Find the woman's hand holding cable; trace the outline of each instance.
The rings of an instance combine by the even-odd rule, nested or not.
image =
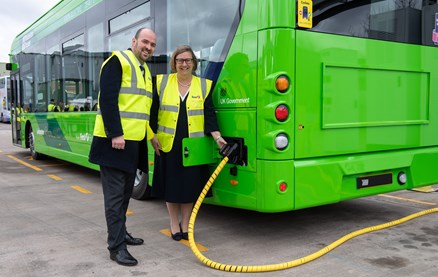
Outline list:
[[[228,143],[224,140],[219,131],[213,131],[215,132],[211,132],[211,134],[213,138],[216,142],[219,148],[222,148],[222,146]]]

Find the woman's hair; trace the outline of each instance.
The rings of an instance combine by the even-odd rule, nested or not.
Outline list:
[[[173,73],[177,72],[176,69],[176,57],[182,53],[186,52],[190,52],[192,56],[193,72],[196,71],[198,63],[198,60],[193,51],[191,47],[187,45],[180,45],[182,46],[177,46],[173,53],[172,54],[170,64],[172,74]]]

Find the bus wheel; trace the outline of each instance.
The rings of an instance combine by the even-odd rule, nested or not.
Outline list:
[[[29,145],[30,153],[33,159],[36,160],[40,159],[42,158],[42,154],[41,154],[37,152],[36,153],[35,146],[34,134],[32,128],[33,127],[29,127],[29,131],[28,136]]]
[[[150,199],[151,197],[151,187],[148,183],[148,174],[140,170],[137,170],[134,186],[133,190],[132,197],[133,198],[137,200],[143,200]]]

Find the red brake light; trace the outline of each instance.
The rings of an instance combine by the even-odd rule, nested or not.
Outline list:
[[[282,192],[286,191],[287,187],[287,184],[283,182],[279,185],[279,190]]]
[[[280,122],[284,122],[288,117],[289,115],[289,111],[287,106],[283,104],[282,104],[278,106],[277,107],[275,110],[275,115],[276,119],[280,121]]]

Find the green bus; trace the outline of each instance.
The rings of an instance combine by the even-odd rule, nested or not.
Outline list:
[[[87,161],[93,130],[100,66],[113,50],[122,50],[130,47],[131,38],[138,27],[150,27],[157,32],[157,48],[154,56],[148,63],[153,76],[169,72],[169,55],[177,45],[190,44],[200,61],[197,74],[214,81],[213,97],[222,134],[229,141],[237,144],[238,148],[217,178],[206,203],[264,212],[277,212],[294,210],[389,192],[414,188],[438,183],[438,47],[438,6],[436,1],[368,0],[331,1],[327,0],[226,0],[216,1],[194,0],[63,0],[16,37],[11,48],[11,62],[17,69],[11,71],[12,106],[22,109],[13,113],[12,130],[13,144],[30,149],[32,157],[51,156],[88,167],[98,169]],[[213,172],[221,157],[209,138],[185,140],[185,164],[209,163]],[[151,173],[139,173],[133,198],[140,199],[149,197]],[[74,105],[78,111],[47,112],[47,106],[52,102],[61,107]]]

